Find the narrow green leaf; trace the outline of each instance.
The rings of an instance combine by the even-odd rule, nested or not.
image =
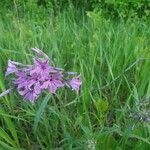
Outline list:
[[[13,123],[9,117],[3,116],[4,119],[7,126],[7,127],[11,133],[13,137],[16,142],[17,146],[19,147],[19,142],[17,134],[14,123]],[[0,113],[1,113],[5,114],[4,110],[0,109]]]
[[[48,102],[50,98],[50,95],[48,94],[43,101],[40,106],[38,111],[36,112],[34,120],[34,124],[33,129],[34,127],[34,132],[36,132],[37,128],[43,113]]]
[[[16,144],[15,143],[9,136],[1,127],[0,130],[0,138],[4,139],[6,142],[10,144],[14,147],[16,147]]]
[[[16,150],[16,148],[14,148],[7,144],[1,141],[0,142],[0,147],[4,150]]]
[[[135,138],[144,142],[150,145],[150,141],[145,138],[132,134],[130,136],[131,138]]]
[[[0,145],[1,149],[6,150],[26,150],[22,148],[14,148],[7,144],[1,141],[0,140]]]

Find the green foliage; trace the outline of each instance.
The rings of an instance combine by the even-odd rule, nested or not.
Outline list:
[[[102,113],[107,111],[108,109],[108,105],[109,105],[107,100],[98,100],[97,102],[96,100],[96,105],[97,111],[102,112]]]
[[[24,0],[26,1],[18,0],[2,0],[0,4],[0,12],[2,13],[4,9],[5,11],[12,10],[20,15],[24,15],[26,13],[33,16],[33,17],[37,17],[38,16],[41,20],[46,14],[47,18],[52,12],[56,15],[63,11],[63,10],[74,7],[75,9],[84,11],[84,13],[87,11],[100,11],[105,17],[114,18],[125,18],[123,19],[132,18],[142,18],[146,20],[146,19],[150,18],[150,1],[148,0]]]
[[[9,7],[7,3],[3,6],[9,10],[5,11],[1,9],[0,22],[0,92],[6,90],[9,86],[4,74],[8,59],[30,64],[33,56],[30,50],[33,46],[44,50],[53,61],[56,66],[62,67],[68,71],[73,70],[81,73],[83,84],[79,94],[74,94],[70,89],[65,89],[58,91],[57,95],[50,96],[47,92],[42,94],[37,101],[35,106],[25,101],[14,91],[10,94],[4,97],[0,98],[0,148],[3,149],[60,149],[80,149],[78,150],[99,149],[105,150],[110,149],[149,149],[150,145],[150,123],[146,120],[149,115],[149,107],[143,97],[149,100],[150,92],[150,38],[150,22],[139,18],[133,19],[129,18],[125,21],[121,20],[115,21],[104,16],[104,12],[87,11],[85,14],[81,11],[77,10],[73,7],[79,5],[79,1],[75,4],[70,4],[70,8],[66,10],[57,10],[62,12],[53,14],[53,10],[50,18],[48,11],[52,9],[54,4],[49,1],[20,1],[14,0]],[[136,105],[138,101],[141,105]],[[142,120],[140,116],[144,116]]]
[[[106,16],[110,16],[112,18],[120,17],[123,18],[141,18],[148,19],[150,16],[150,1],[148,0],[116,0],[99,0],[95,1],[91,1],[94,3],[92,5],[96,12],[97,11],[102,11]]]

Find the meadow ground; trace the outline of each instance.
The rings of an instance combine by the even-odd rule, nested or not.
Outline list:
[[[149,100],[150,94],[150,22],[137,19],[133,19],[114,21],[110,19],[104,19],[101,15],[88,11],[86,15],[82,15],[72,10],[67,10],[55,17],[52,15],[43,22],[31,16],[27,15],[21,18],[16,15],[10,14],[6,16],[1,15],[0,20],[0,93],[9,88],[8,81],[4,76],[8,59],[28,64],[32,64],[32,56],[31,47],[37,47],[43,50],[52,60],[55,65],[63,68],[68,71],[76,71],[80,73],[83,83],[79,94],[76,94],[69,89],[60,89],[54,97],[47,92],[43,93],[34,105],[27,102],[14,91],[10,94],[4,97],[0,98],[0,147],[3,149],[59,149],[90,150],[127,149],[146,150],[150,148],[150,123],[149,119],[150,115],[149,108],[150,104]]]

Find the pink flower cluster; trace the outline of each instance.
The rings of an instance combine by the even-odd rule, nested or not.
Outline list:
[[[12,82],[13,88],[17,89],[18,93],[22,96],[24,97],[24,99],[28,100],[32,103],[36,102],[35,101],[39,96],[43,90],[48,90],[50,93],[55,94],[57,90],[57,89],[62,88],[66,86],[77,92],[78,92],[82,83],[81,78],[80,80],[80,75],[75,75],[78,73],[72,72],[65,72],[62,68],[54,67],[49,65],[49,59],[47,55],[44,52],[37,48],[33,48],[31,49],[35,52],[36,56],[37,57],[33,58],[34,64],[32,65],[26,65],[13,61],[9,60],[8,62],[8,66],[6,72],[6,76],[13,74],[15,75],[15,80],[14,78]],[[71,79],[70,76],[74,76]]]

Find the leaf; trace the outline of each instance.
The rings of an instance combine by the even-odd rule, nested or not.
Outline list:
[[[147,139],[133,134],[132,135],[131,133],[130,138],[135,138],[146,143],[150,145],[150,141]]]
[[[34,132],[36,132],[37,128],[43,113],[48,102],[50,97],[49,93],[45,98],[41,104],[39,109],[36,113],[35,115],[33,129],[34,127]]]
[[[17,134],[14,123],[12,122],[10,118],[6,117],[4,119],[8,127],[8,128],[12,135],[15,141],[19,148],[19,142]]]
[[[6,150],[26,150],[22,148],[14,148],[7,144],[1,141],[0,142],[1,149]]]
[[[16,147],[16,144],[15,143],[9,136],[1,127],[0,130],[0,138],[4,139],[6,142],[10,144],[14,147]]]
[[[7,126],[13,137],[16,142],[16,143],[19,148],[19,142],[17,134],[14,123],[11,121],[11,119],[5,116],[3,116],[4,119]],[[0,108],[0,113],[6,114],[5,113],[2,109],[1,110]]]
[[[5,143],[1,141],[0,140],[0,145],[3,150],[16,150],[16,148],[14,148]]]

